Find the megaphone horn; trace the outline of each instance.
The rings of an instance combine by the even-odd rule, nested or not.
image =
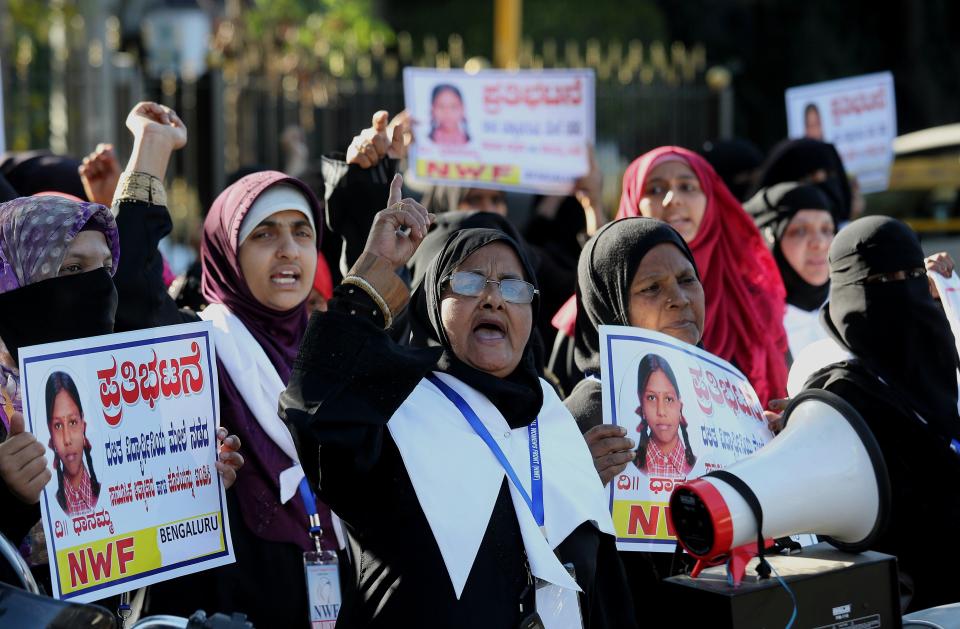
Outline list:
[[[671,494],[669,515],[679,543],[693,556],[702,561],[715,562],[729,555],[735,549],[751,542],[763,548],[763,538],[778,538],[800,533],[815,533],[840,550],[854,552],[866,551],[884,530],[890,509],[890,484],[880,447],[866,423],[853,407],[834,394],[820,390],[806,390],[794,398],[784,412],[785,428],[779,435],[758,451],[726,468],[719,474],[709,474],[681,485]]]

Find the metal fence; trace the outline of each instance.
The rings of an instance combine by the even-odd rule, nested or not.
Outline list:
[[[203,209],[223,186],[227,173],[250,164],[282,169],[284,160],[279,138],[286,126],[296,125],[305,130],[311,155],[344,149],[356,132],[369,125],[371,114],[381,108],[395,113],[403,107],[402,68],[408,66],[483,68],[487,62],[469,52],[461,37],[452,35],[443,45],[431,36],[418,41],[401,32],[390,47],[382,42],[349,58],[334,53],[309,75],[283,70],[297,65],[256,42],[242,42],[231,51],[211,51],[208,70],[200,77],[168,75],[158,78],[147,77],[138,54],[118,50],[111,29],[117,26],[109,21],[94,38],[79,24],[62,24],[45,45],[22,39],[2,55],[6,130],[9,149],[47,148],[81,157],[102,141],[114,142],[121,157],[129,154],[131,139],[124,127],[125,113],[140,99],[158,100],[177,109],[190,130],[189,146],[174,157],[171,189],[181,241],[197,227]],[[614,202],[619,195],[619,177],[629,159],[663,143],[698,147],[706,140],[723,135],[729,115],[729,93],[710,80],[704,48],[695,46],[588,41],[559,43],[524,41],[519,60],[521,68],[588,67],[596,69],[597,150],[606,181],[605,194]]]

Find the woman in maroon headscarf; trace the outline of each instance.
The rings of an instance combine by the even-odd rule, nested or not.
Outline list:
[[[255,626],[308,626],[308,607],[302,551],[314,550],[305,497],[298,489],[304,476],[291,435],[277,414],[277,401],[289,377],[307,319],[305,304],[313,283],[321,225],[321,206],[307,185],[280,172],[266,171],[248,175],[221,192],[206,217],[201,244],[202,290],[209,305],[199,316],[213,322],[217,355],[222,423],[241,438],[246,464],[227,500],[237,563],[152,586],[150,612],[189,615],[197,609],[245,613]],[[131,252],[117,274],[121,316],[126,328],[149,327],[197,319],[195,313],[178,310],[163,288],[157,243],[172,227],[161,182],[170,152],[186,143],[186,131],[172,110],[148,103],[133,111],[128,123],[138,140],[126,172],[122,175],[114,205],[123,249]],[[329,510],[318,502],[325,550],[338,548]]]
[[[620,206],[617,218],[642,215],[662,220],[678,231],[690,247],[701,275],[706,301],[706,322],[702,342],[705,349],[737,366],[749,379],[764,406],[769,400],[784,397],[786,390],[786,366],[787,338],[782,323],[785,306],[785,290],[774,260],[752,220],[706,160],[696,153],[680,147],[664,146],[650,151],[633,161],[624,174]],[[576,316],[575,303],[568,302],[553,321],[571,336]]]

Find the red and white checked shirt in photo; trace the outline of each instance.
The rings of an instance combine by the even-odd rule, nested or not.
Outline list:
[[[685,449],[682,440],[678,439],[674,448],[669,454],[664,454],[655,441],[651,439],[648,443],[646,454],[646,472],[648,476],[663,476],[671,478],[686,477],[692,468],[687,462]]]
[[[96,504],[97,498],[93,493],[91,485],[91,480],[85,465],[81,465],[81,478],[78,488],[74,489],[68,481],[64,478],[64,492],[66,500],[66,507],[65,512],[69,515],[78,515],[87,513],[93,510]]]

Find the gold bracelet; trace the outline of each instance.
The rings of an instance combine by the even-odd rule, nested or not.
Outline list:
[[[364,278],[354,275],[349,275],[343,278],[342,283],[356,286],[362,289],[376,304],[383,314],[385,322],[384,329],[389,329],[393,321],[393,315],[386,302],[377,290],[368,282]]]
[[[167,200],[164,186],[162,180],[146,173],[131,171],[124,171],[120,176],[114,197],[114,201],[133,200],[155,205],[167,206]]]
[[[397,275],[392,263],[369,252],[363,252],[346,275],[361,277],[374,287],[383,299],[391,313],[398,313],[403,309],[410,297],[409,289]]]

